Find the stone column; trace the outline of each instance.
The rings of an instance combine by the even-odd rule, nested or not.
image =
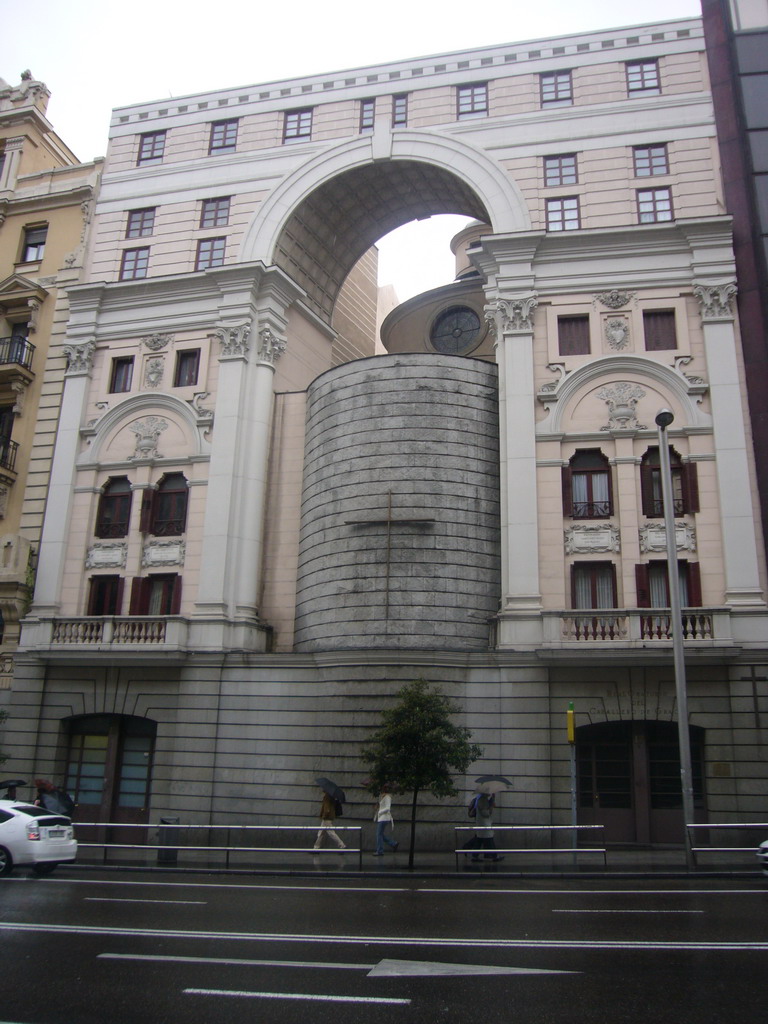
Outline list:
[[[758,554],[753,513],[753,498],[750,479],[744,403],[737,359],[737,347],[732,300],[736,293],[736,285],[730,282],[715,284],[695,284],[693,291],[700,304],[710,388],[719,496],[725,579],[725,602],[731,605],[762,605],[764,601],[758,570]]]
[[[0,175],[0,192],[15,190],[18,173],[18,169],[23,149],[24,137],[17,137],[5,139],[4,152],[5,158]]]

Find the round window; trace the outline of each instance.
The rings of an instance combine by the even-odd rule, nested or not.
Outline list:
[[[460,354],[472,348],[480,338],[482,325],[479,317],[473,309],[465,306],[453,306],[441,312],[433,322],[430,332],[430,340],[435,350],[443,354]]]

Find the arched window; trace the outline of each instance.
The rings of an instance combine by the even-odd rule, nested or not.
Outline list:
[[[100,538],[118,538],[127,536],[129,526],[131,506],[131,486],[127,477],[110,478],[103,489],[99,503],[96,520],[95,535]]]
[[[678,453],[670,447],[670,458],[673,498],[673,515],[681,515],[699,511],[697,471],[695,463],[683,463]],[[641,484],[642,506],[644,515],[650,518],[663,518],[664,511],[659,448],[655,447],[647,450],[641,461]]]
[[[598,449],[576,450],[567,467],[563,467],[563,503],[564,515],[577,519],[592,519],[607,518],[612,515],[612,491],[610,467],[606,456]]]
[[[141,530],[156,536],[179,536],[184,533],[186,525],[188,494],[188,486],[184,475],[179,472],[165,475],[157,488],[142,504],[142,515]]]

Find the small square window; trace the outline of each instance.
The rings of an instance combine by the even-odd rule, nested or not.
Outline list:
[[[464,119],[488,116],[488,87],[486,82],[457,87],[457,118]]]
[[[407,126],[408,114],[408,94],[400,94],[392,96],[392,127],[402,127]]]
[[[308,108],[298,110],[286,111],[284,117],[284,125],[283,140],[285,143],[294,141],[311,139],[312,129],[312,116],[313,112],[312,108]]]
[[[223,265],[224,261],[226,239],[222,237],[218,238],[201,239],[198,243],[195,270],[202,270]]]
[[[545,73],[540,75],[540,97],[542,107],[548,107],[564,105],[569,105],[573,104],[572,72],[568,71]]]
[[[671,192],[668,188],[640,190],[637,193],[639,223],[651,223],[668,222],[673,220]]]
[[[667,148],[666,144],[656,145],[657,146],[635,147],[633,151],[635,177],[669,174],[669,166]]]
[[[120,273],[120,281],[142,279],[147,276],[148,263],[150,248],[146,247],[141,248],[127,249],[123,251]]]
[[[166,137],[166,131],[160,131],[142,134],[139,140],[139,148],[137,161],[137,165],[145,165],[159,163],[163,160]]]
[[[654,310],[643,312],[645,347],[647,351],[673,350],[677,348],[675,317],[675,310]]]
[[[546,200],[546,226],[548,231],[558,231],[578,229],[580,226],[579,205],[578,197],[565,197]]]
[[[176,364],[174,378],[174,387],[184,387],[196,385],[198,380],[200,352],[199,349],[178,351],[176,358]]]
[[[590,346],[589,315],[572,315],[570,316],[558,316],[557,320],[558,332],[558,346],[559,354],[563,356],[590,354]]]
[[[369,133],[373,131],[375,119],[375,99],[365,99],[360,102],[360,116],[359,129],[360,133]]]
[[[126,233],[126,238],[136,238],[151,235],[154,229],[155,212],[155,208],[146,208],[137,210],[129,211],[128,215]]]
[[[577,159],[575,154],[567,154],[565,155],[550,156],[544,158],[544,186],[556,186],[577,184]]]
[[[660,83],[658,61],[654,60],[640,61],[626,63],[627,87],[629,97],[641,93],[645,95],[660,95]]]
[[[123,393],[131,391],[133,369],[134,361],[133,357],[120,357],[112,359],[112,371],[111,369],[109,393]]]
[[[33,227],[24,229],[23,243],[22,247],[21,262],[33,262],[41,260],[43,258],[48,227],[44,226]]]
[[[209,155],[222,154],[236,152],[238,129],[238,119],[230,119],[211,123],[209,146]]]
[[[217,198],[207,199],[202,202],[200,225],[201,228],[208,228],[218,226],[225,226],[228,224],[230,211],[230,197],[219,197]]]

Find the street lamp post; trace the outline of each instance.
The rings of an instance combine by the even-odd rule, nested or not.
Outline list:
[[[672,635],[675,685],[678,714],[678,729],[686,862],[689,871],[695,868],[689,832],[686,826],[693,822],[694,814],[693,782],[688,713],[685,661],[683,642],[683,629],[674,510],[674,501],[667,429],[674,420],[674,414],[668,409],[661,409],[655,418],[658,429],[658,438],[666,544],[670,601],[670,631]]]

